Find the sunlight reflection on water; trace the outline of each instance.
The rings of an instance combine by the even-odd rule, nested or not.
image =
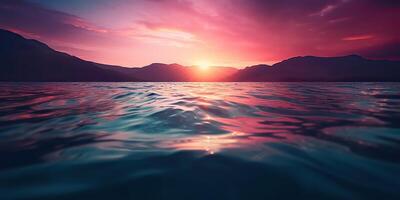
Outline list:
[[[176,199],[187,198],[179,188],[196,193],[195,185],[202,180],[208,183],[211,190],[221,187],[213,198],[230,198],[230,191],[235,193],[239,199],[254,199],[282,195],[283,199],[294,197],[278,189],[274,192],[262,190],[261,186],[287,185],[286,189],[301,197],[318,198],[351,196],[365,199],[384,196],[388,199],[398,197],[400,152],[400,84],[396,83],[1,83],[0,88],[0,191],[10,199],[31,197],[38,198],[56,198],[61,194],[71,198],[84,196],[88,197],[107,198],[108,191],[121,191],[121,199],[127,190],[124,185],[140,186],[134,190],[136,196],[144,198],[152,195],[149,188],[155,187],[169,193]],[[33,184],[39,174],[48,179],[39,183],[44,186],[57,185],[65,190],[36,190],[37,185]],[[112,184],[108,182],[111,177],[103,177],[102,173],[117,173]],[[160,185],[160,180],[168,180],[177,187]],[[26,188],[25,192],[17,193],[20,187]],[[219,179],[217,173],[228,173]],[[91,183],[98,179],[98,187]],[[91,173],[82,173],[86,168]],[[182,174],[192,178],[187,180]],[[238,188],[229,183],[237,183]],[[201,179],[208,177],[210,182]]]

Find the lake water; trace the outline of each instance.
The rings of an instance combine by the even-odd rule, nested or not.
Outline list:
[[[400,199],[400,84],[396,83],[0,83],[0,199],[183,199],[396,199]]]

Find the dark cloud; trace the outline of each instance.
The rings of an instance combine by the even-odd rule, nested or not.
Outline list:
[[[242,8],[249,8],[252,13],[261,15],[266,16],[273,15],[277,15],[281,16],[285,14],[289,17],[303,17],[320,11],[325,8],[329,5],[334,5],[341,1],[335,0],[322,0],[318,1],[312,0],[301,0],[303,1],[295,0],[247,0],[245,1],[241,0],[240,3]]]
[[[1,1],[0,12],[0,25],[5,26],[11,27],[15,29],[27,30],[31,32],[34,32],[43,36],[52,36],[63,35],[67,34],[72,31],[76,31],[74,27],[69,24],[63,23],[68,21],[72,21],[76,19],[74,16],[59,12],[51,10],[45,9],[35,4],[19,0],[15,1]]]
[[[40,39],[44,39],[45,41],[49,41],[67,43],[74,43],[78,40],[84,39],[87,42],[92,42],[94,43],[100,39],[107,41],[106,38],[97,33],[102,31],[100,28],[88,23],[76,16],[61,12],[44,8],[40,5],[21,0],[6,0],[0,2],[0,27],[27,34],[36,35]]]
[[[383,7],[387,7],[391,8],[400,7],[400,1],[398,0],[357,0],[361,2],[362,1],[366,2],[372,5]]]

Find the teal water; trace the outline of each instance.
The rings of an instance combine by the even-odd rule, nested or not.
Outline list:
[[[203,199],[400,199],[400,84],[396,83],[0,83],[0,199]]]

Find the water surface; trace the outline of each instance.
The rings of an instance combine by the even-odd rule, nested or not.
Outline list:
[[[396,83],[0,83],[0,199],[400,199],[400,84]]]

